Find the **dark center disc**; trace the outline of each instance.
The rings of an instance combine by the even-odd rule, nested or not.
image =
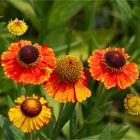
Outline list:
[[[107,64],[112,67],[115,68],[121,68],[125,65],[126,61],[124,55],[119,52],[115,51],[109,51],[111,52],[107,52],[105,55],[105,59]]]
[[[21,106],[21,112],[22,110],[23,114],[27,115],[25,116],[33,117],[37,116],[41,111],[42,110],[42,106],[40,102],[36,99],[32,98],[29,98],[27,99],[22,102],[20,108]]]
[[[22,47],[19,51],[19,57],[20,61],[21,61],[27,64],[30,64],[34,62],[38,59],[39,55],[39,53],[38,49],[33,46],[26,46]]]

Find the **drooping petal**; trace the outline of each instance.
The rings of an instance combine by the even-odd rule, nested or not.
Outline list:
[[[106,49],[99,51],[101,50],[95,50],[88,60],[89,65],[90,69],[91,77],[92,75],[93,79],[103,82],[107,89],[111,88],[116,86],[118,89],[125,89],[133,84],[138,78],[139,73],[138,72],[137,65],[134,63],[129,63],[127,59],[129,58],[129,55],[126,53],[124,48],[115,48],[111,50],[111,48],[106,48]],[[113,61],[110,63],[112,63],[110,66],[106,61],[108,60],[105,60],[104,56],[105,54],[110,52],[112,50],[111,55],[114,53],[115,60],[117,57],[116,58],[115,53],[114,51],[121,53],[120,56],[124,59],[118,58],[118,62],[120,60],[124,61],[122,63],[122,65],[120,61],[120,63],[123,67],[117,68],[120,65],[117,65],[116,61],[114,62],[116,67],[113,67]],[[105,65],[103,64],[106,63]],[[124,66],[123,65],[124,62]],[[109,60],[109,57],[108,58]]]
[[[88,87],[88,83],[87,85],[88,82],[84,80],[88,80],[84,77],[86,77],[84,72],[83,72],[81,77],[75,84],[75,92],[77,101],[82,102],[80,101],[86,100],[86,98],[91,96],[91,92]]]
[[[40,44],[35,43],[34,47],[38,48],[40,55],[40,62],[38,58],[37,64],[36,62],[34,67],[34,64],[33,66],[26,64],[25,63],[21,62],[20,58],[21,56],[19,58],[18,53],[20,48],[28,46],[28,47],[32,45],[31,41],[23,40],[20,41],[16,43],[12,43],[9,47],[9,50],[3,53],[1,58],[2,62],[3,69],[5,74],[6,75],[10,78],[16,82],[27,84],[40,84],[49,79],[50,75],[53,71],[55,67],[56,63],[56,60],[55,55],[52,49],[49,48],[44,46],[42,47],[38,45]],[[26,65],[26,68],[25,66]]]
[[[83,71],[80,78],[77,81],[73,82],[66,82],[60,79],[57,73],[55,72],[52,73],[50,78],[49,81],[45,82],[44,85],[45,88],[49,95],[50,95],[55,99],[61,102],[75,102],[80,101],[80,102],[86,99],[86,98],[91,96],[91,93],[88,87],[88,79],[85,72]],[[80,95],[80,99],[79,97]]]
[[[124,72],[122,72],[118,74],[117,75],[117,84],[118,88],[125,89],[128,87],[129,87],[138,79],[139,73],[137,67],[138,66],[134,63],[130,63],[128,64],[127,64],[123,71]]]

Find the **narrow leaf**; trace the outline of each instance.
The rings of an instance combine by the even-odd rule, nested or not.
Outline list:
[[[123,138],[124,135],[129,131],[129,127],[128,127],[125,129],[120,131],[113,136],[112,139],[119,140],[122,138]]]
[[[55,1],[51,9],[50,14],[48,20],[48,28],[50,29],[67,21],[79,11],[88,1],[73,0],[69,1],[59,1],[55,0]]]
[[[111,102],[110,102],[108,103],[107,103],[104,105],[94,109],[93,111],[89,117],[87,121],[88,121],[88,123],[96,124],[97,123],[103,118],[110,109],[111,105]]]
[[[110,140],[111,136],[111,124],[109,123],[104,129],[98,139],[99,140]]]
[[[55,129],[53,133],[52,139],[56,139],[57,136],[63,127],[66,123],[71,117],[75,109],[76,103],[67,103],[64,108],[61,112],[61,113],[56,124]]]
[[[3,115],[0,115],[0,128],[3,128],[4,126],[4,119]]]

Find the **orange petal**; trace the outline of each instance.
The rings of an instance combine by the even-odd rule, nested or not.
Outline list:
[[[109,89],[113,87],[115,87],[117,82],[116,81],[116,74],[109,72],[105,75],[104,76],[102,79],[102,83],[103,81],[107,89]]]
[[[1,59],[2,57],[2,61],[5,61],[10,60],[16,58],[16,54],[17,53],[8,51],[3,53]]]
[[[26,46],[30,45],[28,46],[32,45],[31,41],[25,40],[20,40],[18,43],[19,48],[20,47]]]
[[[75,92],[77,100],[77,101],[82,102],[80,101],[86,100],[86,98],[91,96],[91,92],[89,88],[88,87],[88,80],[86,76],[85,72],[83,72],[80,78],[75,84]]]
[[[117,84],[118,88],[123,89],[125,89],[135,83],[138,78],[139,74],[137,67],[138,66],[134,63],[128,63],[124,69],[121,73],[117,74]]]
[[[9,51],[13,52],[17,52],[19,48],[19,47],[18,43],[11,43],[8,49]]]

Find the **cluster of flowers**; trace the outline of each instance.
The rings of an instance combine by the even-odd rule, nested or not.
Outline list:
[[[91,96],[91,92],[88,86],[88,82],[89,76],[86,68],[84,68],[82,63],[77,57],[69,55],[64,56],[58,60],[56,60],[53,50],[46,45],[41,46],[37,43],[34,44],[30,41],[25,40],[21,40],[15,43],[10,43],[8,51],[3,52],[1,59],[3,68],[5,75],[12,79],[14,81],[19,83],[23,85],[30,84],[36,85],[37,84],[43,84],[45,89],[50,96],[57,100],[61,102],[81,102],[85,100]],[[91,75],[94,80],[100,81],[104,84],[107,89],[109,89],[116,86],[119,89],[125,89],[133,84],[138,79],[139,73],[136,64],[128,62],[129,55],[125,52],[124,48],[116,48],[114,49],[108,48],[101,50],[95,50],[88,60]],[[41,128],[43,125],[47,125],[50,121],[51,117],[51,108],[45,106],[48,102],[42,97],[38,97],[34,95],[31,97],[20,96],[15,101],[18,105],[14,106],[9,110],[8,115],[10,119],[17,128],[19,128],[24,132],[30,132],[35,129],[37,130]],[[125,100],[125,107],[129,110],[128,112],[133,115],[140,115],[140,110],[139,104],[140,102],[140,98],[130,93]],[[25,33],[28,27],[25,22],[21,20],[16,19],[13,21],[9,22],[8,27],[9,31],[15,35],[21,35]]]

